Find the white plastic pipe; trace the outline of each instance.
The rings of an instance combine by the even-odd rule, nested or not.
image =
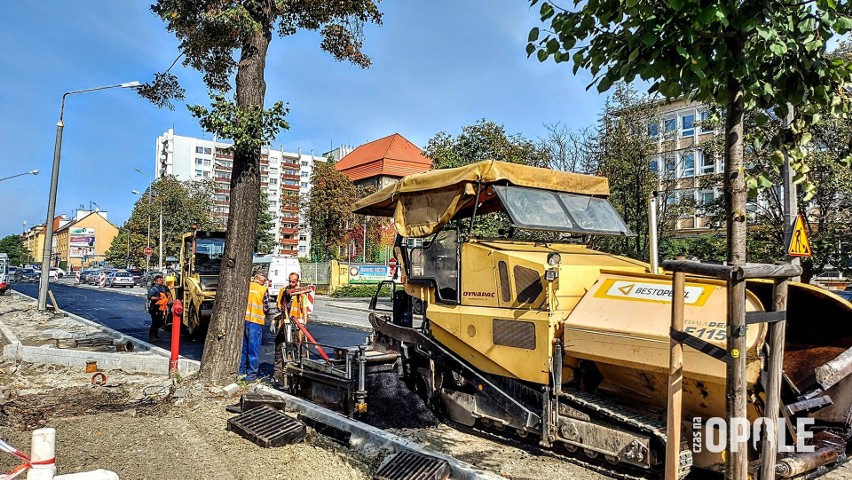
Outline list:
[[[93,471],[62,475],[54,477],[54,480],[119,480],[119,476],[114,472],[107,470],[100,469]]]
[[[55,445],[56,431],[52,428],[43,428],[33,431],[30,458],[33,463],[51,460],[55,458]],[[50,480],[54,479],[56,469],[55,462],[45,465],[33,465],[31,469],[27,471],[27,480]]]

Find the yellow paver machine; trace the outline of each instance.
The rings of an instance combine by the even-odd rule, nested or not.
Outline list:
[[[667,403],[672,285],[671,276],[652,271],[646,263],[586,248],[586,239],[596,235],[632,235],[609,201],[607,179],[487,160],[462,167],[412,175],[354,204],[357,214],[392,217],[399,234],[394,251],[400,266],[392,310],[370,314],[374,331],[373,354],[396,359],[396,368],[409,387],[450,420],[469,426],[508,433],[565,451],[585,463],[625,478],[660,477],[666,450],[665,407]],[[809,477],[839,464],[846,459],[852,411],[852,305],[825,290],[798,283],[790,283],[782,396],[783,418],[793,427],[799,417],[814,418],[812,441],[818,454],[779,453],[779,477]],[[679,458],[684,475],[690,466],[715,471],[723,469],[723,455],[691,442],[691,429],[712,417],[725,417],[725,363],[689,348],[685,349],[683,399],[685,441]],[[723,281],[688,276],[685,289],[685,331],[722,349],[726,348],[726,286]],[[747,385],[750,420],[763,416],[767,324],[753,324],[747,328]],[[491,213],[508,217],[504,239],[477,238],[469,234],[473,218]],[[772,304],[772,283],[748,282],[746,311],[762,311]],[[748,459],[759,462],[760,445],[755,443]],[[411,318],[423,318],[419,326],[412,326]]]

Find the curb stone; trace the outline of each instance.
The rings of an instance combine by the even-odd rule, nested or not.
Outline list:
[[[23,345],[11,329],[0,320],[0,332],[7,343],[2,350],[2,358],[33,363],[47,363],[84,368],[87,361],[97,361],[100,369],[105,370],[118,369],[132,373],[168,374],[170,352],[161,348],[128,336],[118,331],[71,313],[62,311],[67,317],[89,326],[98,328],[115,338],[131,342],[140,352],[94,352],[78,350],[49,348]],[[184,358],[178,358],[178,372],[185,376],[197,372],[201,362]],[[36,299],[13,290],[12,293],[33,301]]]

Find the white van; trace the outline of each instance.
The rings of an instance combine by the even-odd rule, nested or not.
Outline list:
[[[259,270],[265,271],[270,282],[269,294],[277,297],[280,289],[288,286],[289,275],[295,272],[301,276],[301,272],[300,263],[297,257],[289,255],[270,255],[253,256],[253,273]]]

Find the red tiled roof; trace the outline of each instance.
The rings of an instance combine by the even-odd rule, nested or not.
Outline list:
[[[419,148],[396,132],[391,135],[360,146],[340,160],[335,166],[336,170],[342,172],[353,180],[360,180],[381,175],[400,177],[429,170],[432,165],[432,160],[428,157],[424,156]]]

